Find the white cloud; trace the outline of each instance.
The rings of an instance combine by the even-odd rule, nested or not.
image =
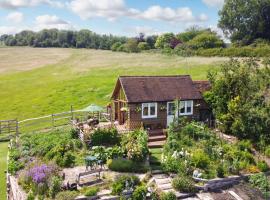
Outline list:
[[[43,4],[49,5],[53,7],[64,7],[64,4],[59,1],[49,0],[0,0],[0,8],[11,9],[16,9],[24,7],[30,7],[37,6]]]
[[[56,28],[62,30],[67,30],[74,29],[74,27],[71,23],[64,20],[54,15],[40,15],[42,16],[37,16],[35,20],[36,27],[34,29],[38,31],[38,30],[47,29]]]
[[[153,28],[154,27],[146,26],[136,26],[134,27],[130,27],[125,29],[124,31],[126,31],[133,34],[134,35],[139,35],[140,33],[144,33],[146,35],[159,35],[163,33],[165,32],[163,32],[158,30]]]
[[[19,12],[13,12],[9,14],[6,16],[6,18],[7,20],[13,23],[18,23],[22,22],[24,17],[23,13]]]
[[[224,0],[202,0],[205,4],[211,7],[217,7],[221,8],[223,6],[224,2]]]
[[[125,0],[72,0],[69,4],[69,8],[76,14],[80,16],[83,20],[89,19],[95,17],[102,17],[107,19],[111,21],[121,17],[128,17],[138,19],[155,20],[171,22],[182,22],[187,23],[197,21],[203,21],[206,19],[205,15],[202,17],[197,17],[193,16],[192,10],[187,7],[182,7],[174,9],[167,7],[162,7],[158,5],[152,6],[145,10],[144,11],[132,8],[128,8],[125,4]]]
[[[16,27],[10,26],[0,26],[0,35],[7,34],[15,34],[21,31],[22,29]]]

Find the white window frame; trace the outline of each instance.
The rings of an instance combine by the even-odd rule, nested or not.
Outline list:
[[[142,103],[142,117],[143,119],[152,118],[157,118],[157,103],[155,102],[151,102],[153,103]],[[154,105],[155,107],[155,115],[150,115],[151,106]],[[144,107],[148,107],[148,115],[144,115],[143,110],[144,112]]]
[[[187,100],[185,101],[181,101],[179,102],[179,106],[180,104],[182,102],[184,102],[184,108],[185,112],[183,113],[181,113],[181,110],[180,105],[179,107],[179,115],[182,116],[193,115],[193,100]],[[191,102],[191,112],[187,112],[187,106],[188,102]]]

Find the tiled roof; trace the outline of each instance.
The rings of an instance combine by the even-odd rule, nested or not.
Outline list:
[[[178,99],[187,100],[198,99],[202,99],[202,96],[200,92],[196,87],[189,75],[179,75],[177,76],[120,76],[118,80],[122,87],[126,96],[128,102],[132,103],[149,102],[172,101]]]
[[[197,89],[202,93],[211,89],[211,85],[209,81],[193,81],[194,84]]]

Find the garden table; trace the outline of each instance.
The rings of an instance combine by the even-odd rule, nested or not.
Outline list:
[[[91,169],[92,169],[94,165],[97,161],[97,157],[93,156],[86,156],[85,159],[86,169],[87,171],[89,166]]]

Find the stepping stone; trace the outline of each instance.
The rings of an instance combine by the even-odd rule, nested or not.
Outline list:
[[[198,193],[197,196],[199,199],[204,200],[214,200],[211,195],[210,193]]]
[[[104,196],[99,198],[102,200],[117,200],[120,198],[117,196]]]
[[[174,189],[173,188],[171,183],[169,183],[167,184],[158,185],[156,186],[162,190]]]
[[[163,171],[161,170],[152,170],[152,174],[156,175],[157,174],[163,174]]]
[[[170,183],[173,181],[169,178],[166,178],[162,179],[157,179],[155,180],[156,184],[160,185],[161,184],[165,184]]]
[[[228,191],[229,194],[233,196],[236,200],[244,200],[242,198],[233,191]]]
[[[168,175],[164,174],[159,174],[152,176],[156,179],[161,179],[168,178]]]

